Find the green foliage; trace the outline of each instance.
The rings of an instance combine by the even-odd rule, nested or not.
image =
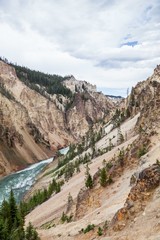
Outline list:
[[[135,105],[135,94],[133,86],[130,94],[130,100],[129,105],[132,107],[136,106]]]
[[[89,168],[87,163],[86,167],[85,180],[85,185],[86,187],[91,189],[93,186],[93,180],[91,174],[89,172]]]
[[[107,171],[111,169],[113,166],[112,162],[108,162],[107,164],[106,162],[106,167]]]
[[[109,226],[109,222],[106,220],[103,226],[103,230],[107,230]]]
[[[129,118],[131,115],[129,108],[127,108],[126,111],[125,116],[126,114],[126,118]]]
[[[92,178],[90,174],[88,174],[88,175],[85,182],[86,187],[91,189],[93,186],[93,182]]]
[[[75,169],[73,163],[69,163],[65,166],[64,173],[64,177],[66,181],[68,181],[70,177],[71,178],[73,176]]]
[[[75,169],[78,174],[80,171],[80,164],[82,164],[89,163],[94,156],[102,155],[104,153],[113,147],[113,145],[111,142],[109,147],[105,149],[98,152],[96,152],[95,148],[95,144],[102,136],[102,129],[99,130],[101,131],[95,132],[94,133],[92,127],[86,136],[85,136],[79,144],[75,145],[76,144],[71,144],[68,153],[63,157],[59,158],[58,162],[58,166],[54,169],[53,170],[48,172],[47,174],[54,173],[52,172],[56,172],[58,173],[58,177],[62,177],[60,176],[64,175],[66,181],[67,179],[67,182],[69,178],[72,177],[75,171]],[[90,153],[86,153],[83,155],[82,153],[89,148],[90,146],[92,149],[92,156]],[[78,159],[74,162],[71,163],[71,165],[68,165],[70,161],[71,162],[77,155],[79,155],[79,159]]]
[[[37,233],[31,223],[30,222],[26,229],[25,240],[40,240],[40,238],[39,238]]]
[[[160,162],[157,158],[156,160],[156,164],[159,166],[160,166]]]
[[[90,231],[93,230],[94,230],[95,226],[94,224],[90,224],[84,229],[82,229],[83,233],[85,234]]]
[[[67,222],[68,223],[72,221],[73,216],[71,215],[69,216],[67,215],[63,212],[61,219],[61,221],[62,223]]]
[[[118,160],[118,161],[121,167],[125,166],[124,165],[124,156],[125,158],[124,154],[124,150],[122,148],[120,151],[119,149]]]
[[[37,206],[41,204],[46,201],[46,200],[50,198],[50,197],[54,192],[57,193],[61,191],[61,185],[63,184],[62,180],[61,182],[56,182],[56,181],[54,178],[51,183],[50,183],[48,188],[46,190],[46,188],[42,190],[38,190],[27,202],[21,202],[20,205],[21,212],[24,216],[28,214],[31,211]]]
[[[141,125],[139,127],[139,132],[141,135],[142,131],[143,133],[144,131]]]
[[[47,74],[37,71],[28,69],[28,68],[12,64],[11,65],[15,68],[18,78],[22,81],[28,86],[34,90],[38,92],[42,95],[46,97],[48,97],[47,96],[46,92],[50,94],[59,94],[69,97],[67,98],[72,98],[72,92],[62,84],[63,81],[70,77],[70,76],[63,77],[58,75],[55,75]]]
[[[0,211],[0,240],[38,240],[40,239],[35,229],[32,226],[32,231],[28,232],[28,228],[29,230],[31,225],[30,224],[27,228],[25,232],[24,227],[24,216],[22,213],[20,206],[17,206],[16,203],[12,189],[10,195],[8,202],[4,200],[1,206]]]
[[[10,100],[16,101],[14,97],[11,93],[11,92],[7,90],[3,83],[0,82],[0,93],[4,96]]]
[[[110,175],[107,180],[107,184],[109,184],[109,185],[113,183],[113,179],[112,179],[111,175]]]
[[[147,153],[147,150],[145,146],[141,146],[138,150],[137,154],[138,158],[139,158]]]
[[[103,235],[103,231],[101,227],[98,227],[98,231],[97,232],[98,236],[102,236]]]
[[[105,168],[103,167],[100,171],[100,185],[104,187],[107,185],[107,173]]]
[[[122,144],[124,141],[124,137],[121,131],[120,125],[117,130],[118,131],[117,136],[117,142],[118,144]]]
[[[65,106],[65,110],[67,111],[68,110],[72,107],[74,101],[74,97],[76,96],[72,95],[74,96],[70,96],[70,101],[67,102]]]

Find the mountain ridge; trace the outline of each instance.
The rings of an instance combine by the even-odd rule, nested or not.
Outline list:
[[[2,116],[0,124],[1,128],[1,147],[0,151],[2,157],[0,163],[3,167],[2,173],[5,174],[5,168],[3,163],[9,161],[9,170],[6,166],[6,173],[24,167],[29,163],[37,161],[54,155],[56,150],[68,145],[74,141],[79,141],[82,136],[88,131],[90,126],[101,119],[106,115],[114,108],[114,104],[108,99],[104,95],[85,91],[81,92],[77,92],[73,95],[69,89],[62,84],[61,88],[57,88],[56,92],[59,91],[64,91],[64,95],[60,94],[49,94],[45,86],[39,86],[34,83],[35,79],[40,79],[39,81],[43,83],[43,78],[47,80],[46,86],[52,87],[56,86],[52,80],[52,76],[38,72],[29,70],[25,68],[18,67],[19,75],[25,78],[20,80],[17,76],[17,69],[1,60],[0,63],[0,82],[1,116]],[[96,103],[94,99],[98,97],[99,104]],[[10,151],[10,161],[7,155]],[[11,160],[14,155],[15,161]],[[85,93],[87,96],[85,99]]]

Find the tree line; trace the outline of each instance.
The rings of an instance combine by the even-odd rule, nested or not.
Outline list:
[[[63,81],[71,77],[72,76],[65,76],[63,77],[59,75],[55,74],[51,74],[43,73],[39,71],[32,70],[26,67],[11,63],[5,58],[0,57],[0,60],[10,65],[15,68],[16,73],[18,78],[22,81],[29,87],[34,90],[38,92],[42,95],[46,97],[47,97],[47,94],[45,93],[52,94],[60,94],[69,98],[72,98],[72,92],[62,84]]]
[[[22,211],[20,206],[17,205],[14,196],[13,191],[11,190],[9,199],[8,201],[4,200],[0,208],[0,240],[40,240],[40,239],[37,232],[36,231],[33,227],[31,223],[30,222],[26,229],[24,229],[24,221],[25,223],[24,215]]]
[[[70,98],[72,97],[72,92],[61,83],[68,78],[70,77],[68,76],[64,77],[54,74],[53,75],[40,72],[41,71],[30,70],[29,68],[16,65],[12,64],[16,71],[17,77],[22,81],[28,86],[33,89],[37,91],[41,94],[45,94],[45,92],[49,93],[50,94],[60,94]],[[38,84],[39,86],[36,85]]]

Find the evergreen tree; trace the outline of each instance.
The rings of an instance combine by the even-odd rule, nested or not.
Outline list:
[[[39,238],[37,233],[33,227],[31,223],[30,222],[27,228],[26,227],[25,240],[40,240],[40,238]]]
[[[10,232],[7,218],[6,220],[1,220],[0,227],[1,228],[0,233],[0,239],[3,240],[11,240],[9,238]]]
[[[97,232],[98,236],[102,236],[103,235],[103,231],[101,227],[98,227],[98,231]]]
[[[87,163],[86,167],[85,180],[85,185],[86,187],[91,189],[93,186],[93,180],[91,174],[90,175],[89,171],[90,170]]]
[[[9,200],[9,209],[10,213],[9,220],[9,224],[10,228],[11,228],[15,227],[14,228],[18,227],[18,211],[16,203],[14,196],[13,190],[11,190]]]
[[[124,165],[124,150],[122,148],[119,152],[118,158],[118,162],[119,162],[121,167],[125,166]]]
[[[25,237],[25,232],[23,227],[24,225],[24,214],[26,211],[25,206],[26,208],[26,205],[20,204],[19,208],[16,204],[16,203],[13,192],[11,189],[10,196],[8,202],[4,200],[1,206],[0,211],[0,240],[39,240],[39,238],[37,233],[33,228],[31,237],[27,239]]]
[[[92,176],[89,174],[87,178],[85,183],[86,187],[91,189],[93,187],[93,183]]]
[[[58,182],[56,185],[56,187],[55,192],[58,193],[61,191],[61,184]]]
[[[107,176],[106,169],[103,167],[100,171],[100,185],[104,187],[107,185]]]

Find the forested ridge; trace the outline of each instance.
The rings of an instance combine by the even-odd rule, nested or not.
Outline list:
[[[46,92],[50,94],[60,94],[70,98],[72,97],[72,92],[62,84],[63,81],[69,78],[69,76],[64,77],[54,74],[53,75],[40,72],[41,71],[30,70],[29,68],[11,64],[15,69],[16,71],[17,77],[22,81],[28,86],[33,89],[39,92],[40,94],[44,95],[45,93]]]
[[[5,58],[0,57],[0,60],[10,65],[15,68],[16,73],[18,78],[23,82],[29,87],[34,90],[38,92],[42,95],[46,97],[48,97],[46,93],[51,94],[60,94],[69,98],[72,98],[72,92],[62,84],[63,81],[71,77],[72,76],[65,76],[63,77],[59,75],[55,74],[51,74],[40,72],[41,71],[32,70],[24,66],[21,66],[10,62]]]

